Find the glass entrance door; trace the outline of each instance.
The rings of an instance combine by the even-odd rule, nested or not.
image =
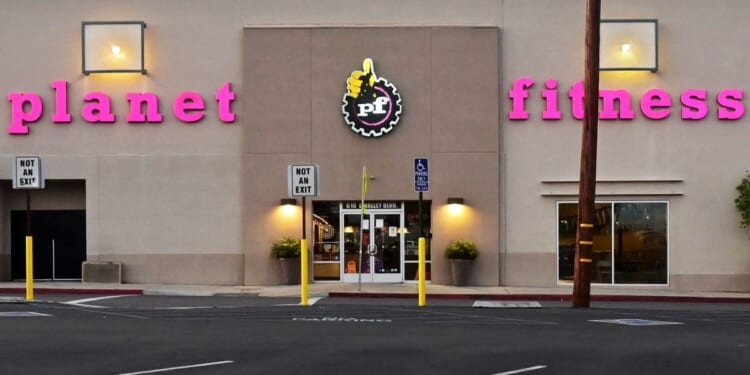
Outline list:
[[[363,217],[360,210],[343,210],[341,241],[344,245],[344,256],[342,260],[342,273],[344,282],[373,282],[378,283],[403,282],[403,269],[404,219],[402,210],[369,210]]]

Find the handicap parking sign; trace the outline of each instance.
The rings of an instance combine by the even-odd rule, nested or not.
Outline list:
[[[415,192],[429,192],[429,179],[428,158],[415,158],[414,161],[414,186]]]

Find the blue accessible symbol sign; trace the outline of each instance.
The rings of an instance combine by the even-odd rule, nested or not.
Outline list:
[[[429,192],[429,187],[428,158],[414,158],[414,174],[415,182],[414,186],[415,192]]]

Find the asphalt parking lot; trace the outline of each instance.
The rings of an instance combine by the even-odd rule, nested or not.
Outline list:
[[[83,296],[49,295],[30,303],[0,303],[0,339],[5,349],[0,352],[0,373],[7,374],[331,374],[539,374],[682,374],[745,374],[750,360],[750,307],[746,304],[601,303],[586,309],[570,309],[567,303],[543,302],[540,308],[472,308],[473,300],[428,301],[428,307],[416,307],[416,301],[400,299],[359,299],[333,298],[311,299],[312,306],[299,306],[297,298],[267,298],[247,296],[184,297],[166,296]]]

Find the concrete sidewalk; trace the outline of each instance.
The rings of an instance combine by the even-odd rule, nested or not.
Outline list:
[[[67,282],[34,282],[34,294],[54,293],[59,294],[134,294],[157,295],[192,296],[234,295],[255,295],[265,297],[300,297],[300,285],[276,286],[217,286],[195,285],[153,284],[118,284]],[[750,293],[726,292],[674,292],[662,286],[654,287],[592,286],[591,297],[595,301],[640,301],[683,302],[723,302],[750,303]],[[428,284],[426,290],[428,298],[453,299],[526,300],[569,301],[572,293],[572,285],[548,288],[500,287],[481,287],[477,286],[457,287],[448,285]],[[416,298],[418,291],[416,284],[390,284],[310,283],[309,288],[309,297],[387,298]],[[0,294],[24,294],[26,286],[24,282],[0,282]]]

